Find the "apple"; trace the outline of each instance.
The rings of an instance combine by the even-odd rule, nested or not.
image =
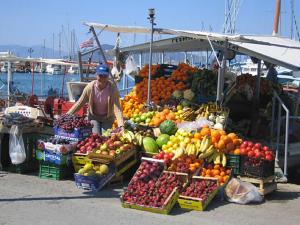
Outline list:
[[[109,155],[109,152],[107,151],[101,151],[101,154],[105,155]]]
[[[268,146],[264,146],[263,149],[263,151],[267,152],[265,151],[270,151],[270,150]]]
[[[248,147],[252,147],[251,148],[254,146],[253,142],[249,141],[248,143]]]
[[[252,151],[248,151],[247,156],[250,158],[254,157],[255,153],[251,150]]]
[[[113,144],[115,147],[116,148],[120,147],[120,145],[121,147],[123,143],[120,141],[117,141],[113,142]]]
[[[105,143],[101,145],[100,150],[103,151],[107,150],[108,149],[108,145]]]
[[[274,159],[272,155],[268,154],[265,156],[265,158],[266,160],[271,161]]]

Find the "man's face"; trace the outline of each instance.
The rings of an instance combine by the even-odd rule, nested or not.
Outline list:
[[[104,86],[105,85],[107,84],[108,80],[108,75],[99,75],[98,73],[97,78],[97,80],[99,84]]]

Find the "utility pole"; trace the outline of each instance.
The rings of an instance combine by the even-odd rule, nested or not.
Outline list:
[[[59,33],[59,57],[62,58],[61,53],[61,30]]]
[[[52,57],[55,58],[55,54],[54,51],[55,52],[54,48],[55,44],[54,46],[55,36],[55,34],[53,32],[53,45],[52,49],[53,51]]]

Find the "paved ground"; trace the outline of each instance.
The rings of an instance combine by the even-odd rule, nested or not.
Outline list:
[[[205,212],[189,211],[183,211],[177,207],[173,209],[171,215],[162,215],[135,210],[122,208],[118,197],[122,189],[122,185],[115,185],[105,189],[95,195],[91,195],[76,188],[73,181],[53,181],[40,179],[36,176],[12,174],[4,174],[0,172],[0,225],[5,225],[62,224],[82,225],[89,224],[136,224],[140,225],[155,224],[170,224],[174,225],[193,224],[209,225],[218,224],[230,225],[241,224],[246,225],[250,224],[257,225],[266,224],[277,225],[286,225],[299,224],[300,218],[300,185],[286,184],[280,184],[278,191],[270,195],[263,204],[255,205],[239,205],[221,201],[217,197]]]

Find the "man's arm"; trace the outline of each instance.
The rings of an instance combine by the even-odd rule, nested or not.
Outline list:
[[[80,110],[84,105],[85,104],[88,102],[89,98],[87,89],[87,85],[84,89],[82,94],[78,101],[75,103],[67,113],[68,114],[74,114]]]

